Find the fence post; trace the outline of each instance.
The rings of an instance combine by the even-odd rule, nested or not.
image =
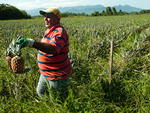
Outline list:
[[[109,83],[111,83],[112,77],[113,63],[113,37],[112,40],[110,42],[110,54],[109,67],[109,73],[110,71],[109,76]]]

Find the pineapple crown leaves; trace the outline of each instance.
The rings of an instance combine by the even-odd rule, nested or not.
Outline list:
[[[6,56],[17,55],[17,56],[21,56],[21,46],[19,44],[15,44],[17,43],[15,42],[21,38],[21,36],[18,36],[16,40],[14,39],[12,40],[8,47],[6,51]]]

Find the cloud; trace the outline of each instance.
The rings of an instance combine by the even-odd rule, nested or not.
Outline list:
[[[28,10],[38,8],[42,8],[57,7],[55,8],[60,7],[64,7],[68,6],[66,7],[73,6],[90,5],[88,4],[92,5],[94,3],[96,4],[98,0],[93,1],[95,2],[88,0],[31,0],[21,1],[17,0],[19,1],[17,2],[14,0],[14,2],[10,4],[13,5],[20,9],[24,10]]]
[[[148,0],[141,0],[143,1],[139,0],[0,0],[0,3],[7,3],[17,7],[18,8],[24,10],[28,10],[37,8],[41,8],[58,7],[63,7],[76,6],[93,5],[99,4],[100,6],[100,4],[106,6],[112,6],[121,4],[123,5],[127,4],[132,6],[132,5],[134,6],[146,8],[148,9],[150,7],[149,5],[150,1]]]

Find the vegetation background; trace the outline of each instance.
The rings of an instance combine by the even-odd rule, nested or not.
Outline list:
[[[62,18],[61,24],[67,29],[70,39],[70,55],[73,67],[73,74],[71,78],[71,82],[69,88],[69,95],[65,102],[61,103],[57,98],[51,98],[41,100],[36,93],[36,87],[40,74],[37,65],[37,50],[30,48],[26,48],[22,49],[22,55],[25,60],[25,65],[31,69],[28,73],[18,74],[11,72],[5,62],[5,51],[12,39],[16,38],[18,36],[34,39],[38,41],[42,38],[45,30],[43,19],[42,17],[34,18],[26,20],[23,19],[19,20],[6,20],[0,21],[0,70],[0,113],[33,113],[37,112],[42,113],[58,113],[56,112],[65,113],[139,113],[149,113],[150,109],[150,45],[150,14],[144,14],[142,15],[109,16],[98,17],[84,16],[70,17]],[[111,82],[109,84],[109,62],[110,40],[114,39],[114,53],[113,60],[114,58],[112,78]]]
[[[8,4],[0,4],[0,20],[16,19],[24,19],[22,18],[27,19],[31,18],[31,16],[27,14],[24,10],[21,10],[15,7]]]

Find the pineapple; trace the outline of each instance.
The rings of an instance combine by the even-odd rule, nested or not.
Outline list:
[[[12,71],[11,64],[11,60],[13,56],[6,56],[6,62],[10,70],[11,69]]]
[[[6,62],[11,70],[15,73],[24,73],[24,61],[22,57],[21,56],[21,47],[18,43],[17,45],[15,41],[21,38],[20,36],[15,40],[13,39],[12,41],[9,45],[9,46],[6,51]]]
[[[18,73],[23,73],[24,71],[24,62],[23,58],[19,56],[16,56],[12,58],[11,61],[11,68],[13,72]]]

